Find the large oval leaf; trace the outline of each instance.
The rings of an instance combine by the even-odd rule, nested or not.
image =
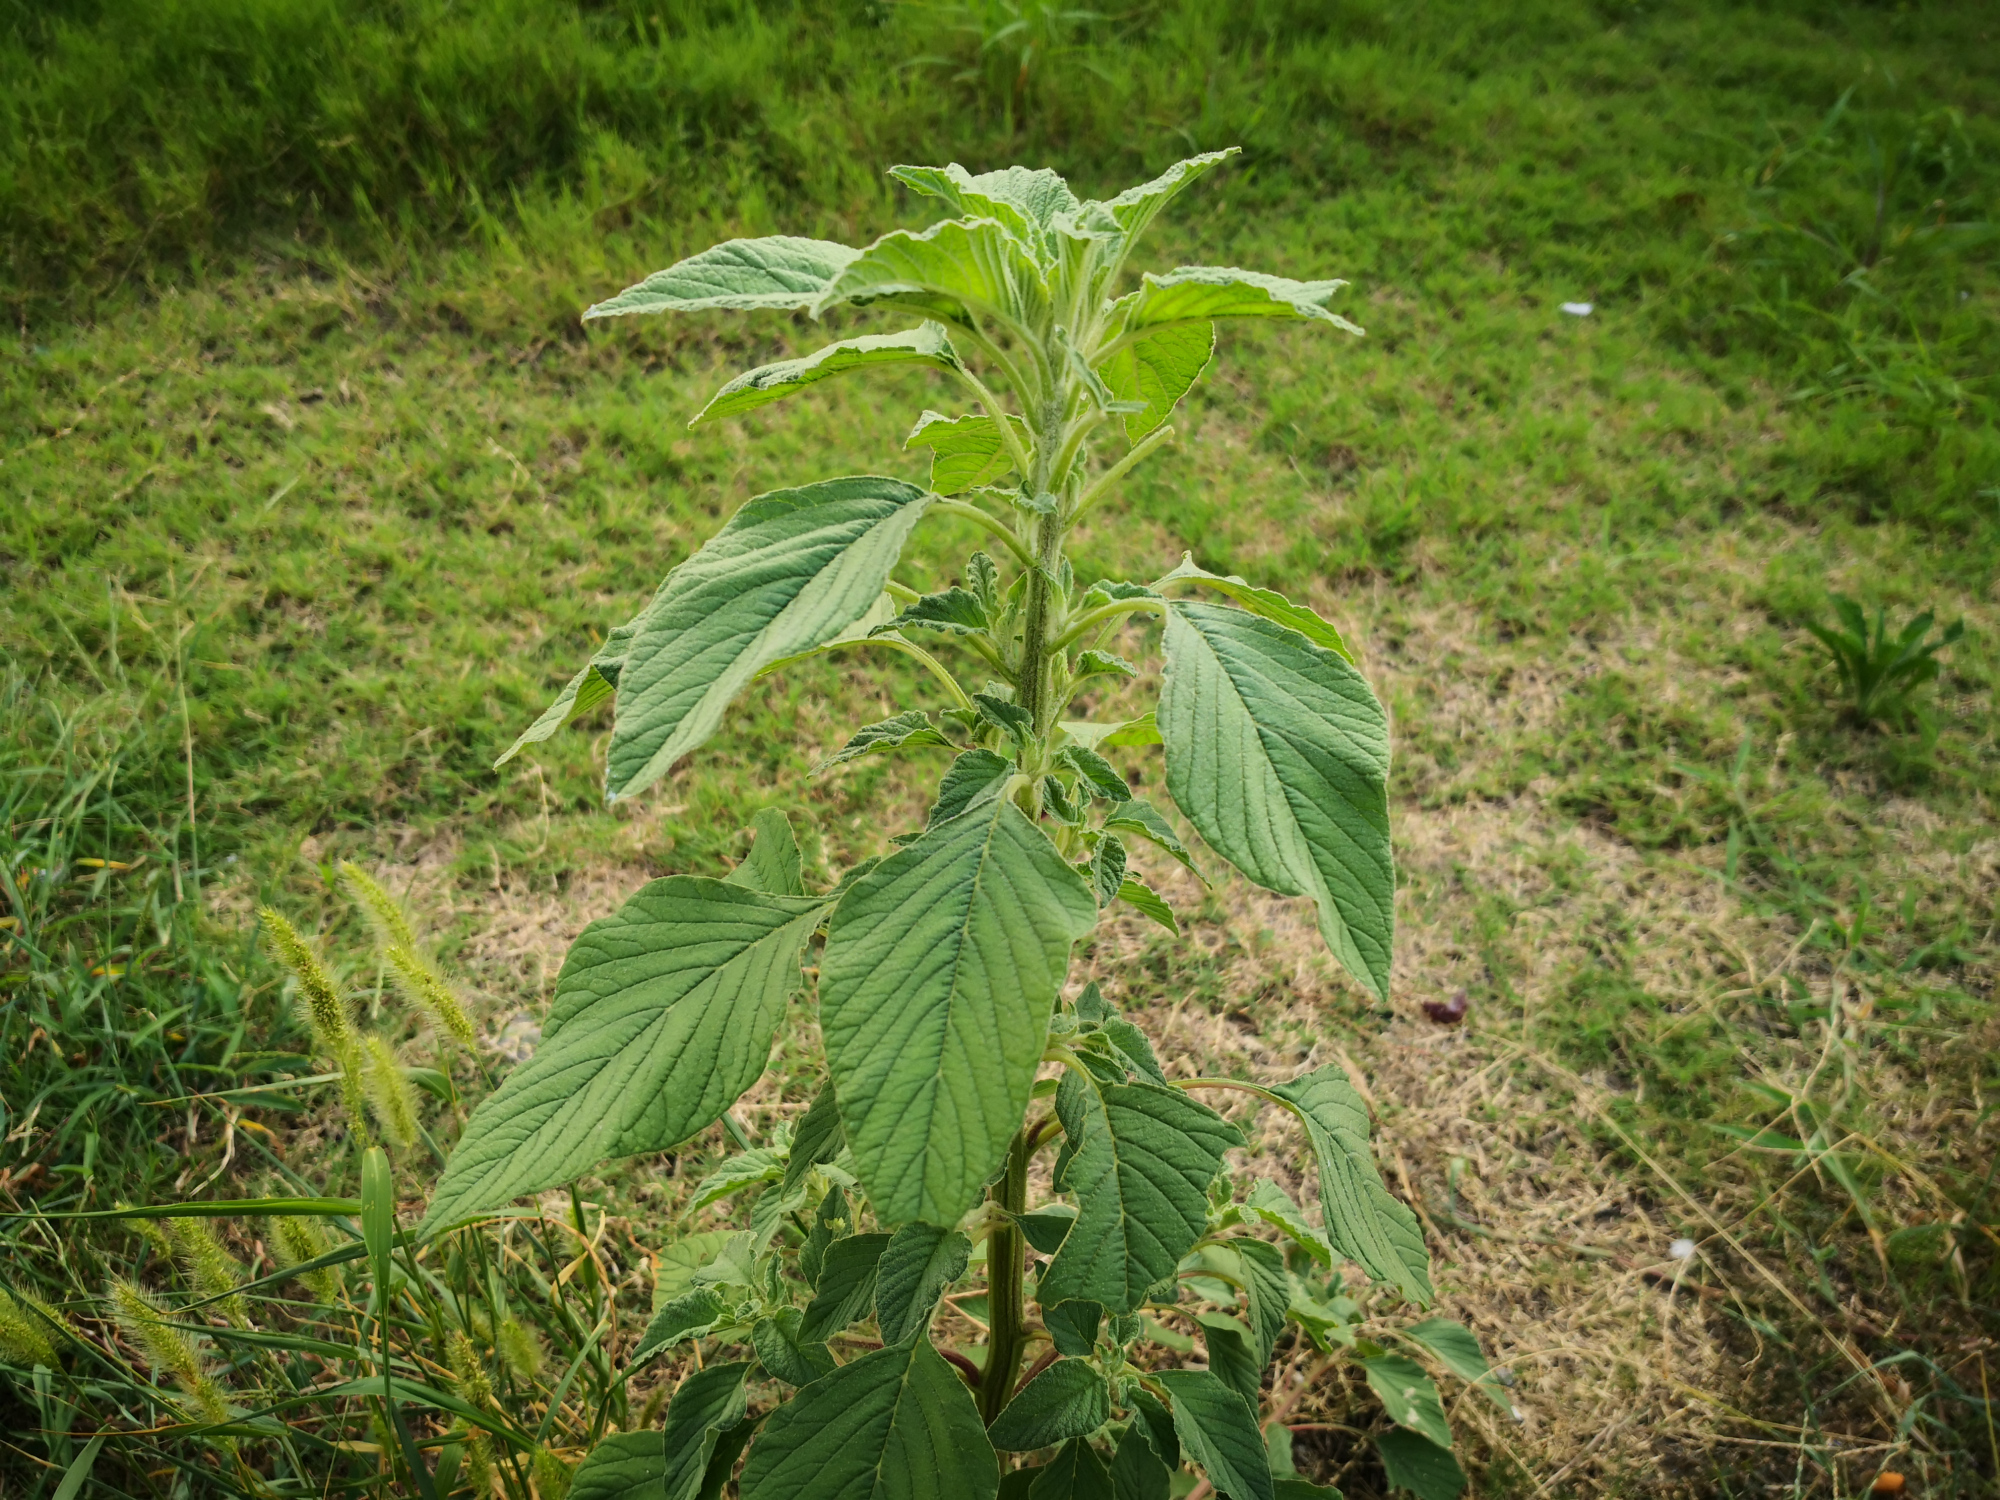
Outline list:
[[[913,363],[948,371],[962,367],[943,326],[928,320],[915,329],[891,334],[865,335],[831,344],[804,357],[763,365],[731,379],[689,425],[747,411],[783,399],[806,386],[851,370],[876,365]]]
[[[1375,1279],[1396,1285],[1414,1302],[1425,1306],[1433,1299],[1428,1254],[1415,1213],[1390,1194],[1375,1163],[1369,1141],[1369,1116],[1364,1102],[1342,1069],[1329,1063],[1272,1090],[1305,1125],[1317,1162],[1325,1235],[1336,1250],[1363,1266]]]
[[[712,310],[795,309],[809,307],[859,251],[836,243],[789,236],[727,241],[647,277],[644,281],[585,311],[585,319],[634,314]]]
[[[1334,652],[1315,646],[1297,632],[1244,611],[1176,601],[1166,623],[1166,679],[1158,712],[1171,795],[1209,843],[1249,878],[1276,892],[1315,900],[1322,936],[1344,967],[1380,998],[1387,995],[1393,933],[1394,882],[1387,814],[1387,716],[1359,672]]]
[[[816,316],[841,303],[868,303],[889,298],[954,323],[967,323],[973,314],[1003,321],[1021,329],[1039,331],[1048,320],[1048,289],[1029,247],[995,219],[969,221],[946,220],[922,232],[895,230],[879,239],[843,268],[812,308]]]
[[[1072,1070],[1058,1090],[1057,1108],[1069,1140],[1070,1155],[1064,1182],[1078,1199],[1078,1217],[1039,1283],[1038,1297],[1045,1305],[1072,1299],[1095,1301],[1120,1314],[1140,1307],[1148,1290],[1169,1276],[1206,1228],[1208,1187],[1220,1168],[1225,1150],[1243,1143],[1238,1130],[1210,1109],[1174,1090],[1143,1084],[1107,1084],[1088,1074]]]
[[[1094,928],[1098,906],[1089,888],[1036,826],[1009,801],[997,798],[938,824],[854,884],[834,912],[821,968],[821,1024],[845,1133],[870,1202],[882,1223],[956,1224],[997,1168],[1025,1110],[1072,945]]]
[[[923,1339],[871,1352],[800,1389],[791,1402],[777,1408],[753,1447],[741,1478],[741,1494],[748,1500],[992,1500],[999,1486],[998,1461],[968,1389],[950,1365]]]
[[[766,665],[817,648],[862,618],[874,603],[931,496],[922,489],[892,478],[860,476],[766,494],[747,503],[712,540],[672,572],[639,620],[619,675],[617,704],[607,766],[607,793],[628,796],[654,781],[713,732],[732,698]]]
[[[1149,328],[1182,322],[1231,317],[1302,319],[1321,322],[1360,336],[1364,330],[1323,306],[1347,282],[1337,279],[1305,282],[1232,267],[1181,267],[1166,273],[1145,273],[1140,287],[1117,302],[1124,321],[1114,324],[1125,338]]]
[[[433,1196],[427,1223],[443,1224],[569,1180],[607,1158],[669,1148],[712,1122],[761,1075],[788,995],[802,982],[798,958],[825,905],[814,898],[776,896],[702,877],[676,876],[650,882],[615,915],[587,926],[565,960],[539,1048],[475,1110]]]

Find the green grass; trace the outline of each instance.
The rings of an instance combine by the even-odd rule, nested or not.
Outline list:
[[[223,1165],[226,1110],[157,1102],[270,1079],[302,1041],[246,917],[257,899],[354,936],[328,877],[337,857],[426,868],[443,933],[502,1013],[540,1000],[535,969],[480,946],[488,918],[542,901],[608,903],[643,872],[725,869],[756,806],[786,806],[830,869],[878,849],[922,788],[886,764],[814,782],[811,761],[915,681],[879,666],[814,667],[758,686],[721,736],[654,795],[611,813],[597,799],[598,724],[495,774],[489,764],[609,627],[750,493],[843,470],[922,474],[899,440],[939,388],[916,376],[853,382],[693,435],[683,423],[731,372],[823,338],[781,317],[579,329],[580,306],[715,237],[783,230],[860,239],[918,215],[880,176],[896,160],[1045,161],[1105,190],[1198,147],[1248,148],[1162,230],[1151,257],[1347,276],[1362,344],[1231,331],[1176,445],[1128,487],[1131,524],[1082,539],[1082,571],[1152,577],[1180,553],[1310,599],[1348,632],[1395,713],[1407,946],[1392,1020],[1335,985],[1303,1010],[1283,931],[1237,887],[1197,909],[1195,944],[1099,945],[1086,960],[1137,998],[1292,1038],[1334,1037],[1392,1077],[1419,997],[1468,988],[1486,1063],[1584,1121],[1574,1148],[1663,1218],[1679,1203],[1651,1163],[1714,1203],[1810,1313],[1716,1250],[1738,1300],[1712,1337],[1741,1356],[1738,1436],[1793,1443],[1777,1451],[1695,1443],[1595,1476],[1606,1494],[1865,1483],[1811,1432],[1883,1432],[1930,1494],[1976,1494],[1994,1465],[1965,1328],[1996,1330],[1994,1266],[1989,1195],[1995,766],[1991,594],[1999,552],[1996,24],[1981,6],[1165,6],[1089,29],[1016,88],[935,11],[855,8],[351,6],[240,0],[226,6],[20,8],[0,37],[0,264],[20,343],[0,374],[6,839],[5,1192],[47,1210],[176,1198]],[[1827,617],[1826,590],[1969,624],[1908,734],[1856,731],[1805,621]],[[349,1149],[317,1095],[289,1114],[262,1095],[210,1195],[291,1180],[351,1191]],[[58,1235],[5,1219],[14,1273],[77,1313],[143,1253],[128,1234]],[[143,1425],[151,1396],[103,1362],[93,1396],[17,1389],[9,1431]],[[106,1455],[128,1494],[200,1493],[212,1449],[171,1437]],[[640,1245],[657,1249],[685,1187],[678,1165],[611,1179]],[[78,1445],[57,1435],[9,1449],[9,1490],[45,1495]],[[1900,1435],[1828,1339],[1850,1340],[1911,1391]],[[1438,1246],[1477,1308],[1543,1272],[1478,1275],[1471,1230]],[[1510,1458],[1499,1434],[1484,1452],[1495,1488],[1571,1462],[1583,1440]],[[925,527],[905,578],[946,573],[974,540],[953,523]],[[1717,1125],[1809,1136],[1825,1116],[1830,1151],[1747,1150]],[[1385,1138],[1433,1139],[1414,1095],[1385,1108]],[[1448,1160],[1412,1144],[1415,1189],[1440,1202]],[[374,1473],[308,1445],[296,1473]],[[553,1313],[544,1335],[566,1359],[581,1343]]]

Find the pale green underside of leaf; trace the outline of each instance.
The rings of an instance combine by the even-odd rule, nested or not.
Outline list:
[[[743,1500],[993,1500],[999,1485],[998,1461],[968,1389],[947,1362],[922,1338],[871,1352],[800,1389],[792,1400],[774,1411],[752,1449],[740,1481]]]
[[[1434,1318],[1403,1329],[1403,1336],[1416,1342],[1436,1356],[1452,1373],[1481,1390],[1504,1414],[1512,1415],[1513,1404],[1504,1386],[1493,1373],[1475,1335],[1463,1325],[1450,1319]]]
[[[1148,1290],[1169,1276],[1206,1227],[1206,1192],[1229,1148],[1242,1143],[1238,1131],[1205,1106],[1176,1091],[1143,1084],[1110,1085],[1074,1072],[1071,1094],[1057,1096],[1072,1149],[1065,1182],[1078,1201],[1078,1218],[1039,1283],[1038,1299],[1051,1303],[1074,1299],[1099,1302],[1117,1314],[1131,1312],[1143,1303]]]
[[[948,372],[963,368],[943,326],[928,320],[915,329],[891,334],[866,335],[834,343],[804,357],[762,365],[732,379],[688,425],[695,426],[704,422],[749,411],[784,398],[816,382],[857,369],[894,364],[915,364]]]
[[[994,482],[1014,467],[997,423],[993,417],[975,413],[953,418],[926,409],[907,438],[904,447],[930,447],[933,451],[931,486],[938,495],[953,495]],[[1010,414],[1008,420],[1014,423],[1025,446],[1030,438],[1024,421]]]
[[[1122,324],[1114,324],[1125,336],[1166,324],[1231,317],[1289,318],[1316,321],[1358,335],[1364,331],[1323,305],[1346,284],[1343,280],[1301,281],[1230,267],[1181,267],[1165,273],[1145,273],[1141,286],[1118,301],[1124,310]]]
[[[633,314],[714,310],[795,309],[811,307],[843,269],[862,252],[831,242],[787,236],[726,241],[657,273],[585,312],[586,319]]]
[[[1248,877],[1276,893],[1314,899],[1322,935],[1337,959],[1377,997],[1387,998],[1392,947],[1394,887],[1387,809],[1387,717],[1360,673],[1340,657],[1287,628],[1241,610],[1177,601],[1168,612],[1165,642],[1166,677],[1158,713],[1171,795],[1208,843]]]
[[[1061,177],[1051,170],[1014,166],[975,176],[955,162],[943,168],[916,166],[892,166],[889,175],[947,204],[957,217],[993,219],[1005,225],[1025,246],[1041,250],[1055,217],[1078,209],[1078,200]]]
[[[1230,147],[1219,151],[1204,153],[1178,162],[1150,181],[1126,190],[1102,205],[1130,238],[1136,238],[1171,200],[1194,181],[1241,152],[1241,147]]]
[[[1178,924],[1172,909],[1165,900],[1143,882],[1128,876],[1121,881],[1116,893],[1118,899],[1125,902],[1175,935],[1179,934]]]
[[[639,620],[621,673],[607,768],[608,795],[629,796],[657,779],[716,730],[731,699],[762,669],[782,659],[808,652],[840,635],[874,607],[909,535],[930,501],[929,493],[896,479],[860,475],[768,494],[748,502],[719,533],[671,574]]]
[[[614,629],[595,655],[569,682],[555,700],[493,764],[496,769],[510,761],[530,744],[544,741],[612,696],[637,622],[633,621]]]
[[[1452,1436],[1437,1388],[1423,1368],[1408,1357],[1397,1354],[1383,1354],[1360,1359],[1369,1384],[1389,1416],[1400,1425],[1420,1433],[1443,1449],[1451,1446]]]
[[[1317,1160],[1324,1231],[1334,1250],[1361,1265],[1374,1279],[1398,1286],[1411,1300],[1423,1305],[1433,1300],[1428,1257],[1420,1227],[1412,1211],[1387,1191],[1369,1145],[1369,1117],[1364,1103],[1339,1066],[1328,1064],[1271,1091],[1288,1102],[1305,1125]]]
[[[886,1225],[917,1219],[952,1225],[972,1206],[1021,1122],[1072,945],[1093,929],[1096,899],[1043,833],[1010,802],[997,799],[937,824],[852,886],[833,914],[821,969],[821,1025],[846,1137],[875,1214]]]
[[[1295,630],[1317,645],[1334,652],[1351,664],[1354,658],[1339,631],[1309,607],[1295,604],[1275,591],[1252,585],[1240,577],[1216,575],[1194,564],[1191,555],[1185,552],[1179,565],[1158,581],[1157,586],[1179,581],[1191,581],[1224,594],[1252,613]]]
[[[1103,724],[1086,721],[1062,721],[1061,727],[1073,739],[1086,747],[1098,750],[1117,747],[1133,748],[1162,743],[1155,712],[1150,710],[1134,719],[1116,724]]]
[[[1110,392],[1120,400],[1145,402],[1144,411],[1126,414],[1123,420],[1128,439],[1135,442],[1165,421],[1206,368],[1212,356],[1215,339],[1213,324],[1198,321],[1174,324],[1113,354],[1097,370]]]
[[[605,1159],[672,1147],[710,1123],[761,1075],[787,997],[801,982],[799,955],[824,909],[821,900],[773,896],[702,877],[676,876],[648,883],[616,915],[587,926],[565,961],[539,1047],[474,1112],[433,1196],[426,1222],[439,1225],[569,1181]]]
[[[866,303],[887,299],[961,325],[973,314],[1035,329],[1045,320],[1048,293],[1029,249],[999,221],[984,219],[968,221],[946,220],[922,232],[891,231],[846,265],[813,305],[815,316],[840,303]]]

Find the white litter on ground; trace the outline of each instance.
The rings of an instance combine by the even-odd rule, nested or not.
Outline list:
[[[1588,317],[1593,311],[1593,304],[1588,302],[1563,302],[1558,309],[1565,314],[1577,317]]]

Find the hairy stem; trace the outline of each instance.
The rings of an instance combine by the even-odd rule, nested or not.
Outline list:
[[[1026,1342],[1024,1325],[1025,1307],[1023,1284],[1025,1248],[1021,1229],[1010,1219],[993,1231],[988,1240],[988,1308],[989,1338],[979,1394],[982,1419],[990,1426],[1010,1398]],[[1005,1175],[989,1192],[990,1201],[1009,1213],[1025,1212],[1027,1176],[1031,1147],[1025,1130],[1016,1134],[1009,1150]]]

